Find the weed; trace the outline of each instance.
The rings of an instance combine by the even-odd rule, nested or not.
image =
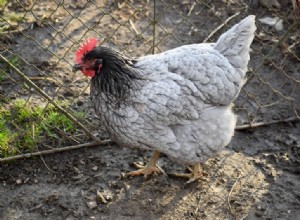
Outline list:
[[[10,67],[7,63],[5,63],[2,61],[0,61],[0,83],[4,80],[6,79],[6,75],[9,71]],[[19,67],[20,66],[22,62],[20,58],[18,56],[12,55],[7,58],[10,63],[16,67]]]
[[[4,156],[8,155],[5,153],[9,152],[9,146],[11,137],[12,137],[9,130],[6,126],[5,124],[6,120],[6,118],[9,114],[10,113],[6,110],[0,105],[0,155],[4,155]]]
[[[25,19],[23,15],[13,12],[15,11],[10,11],[10,10],[6,8],[4,11],[4,7],[7,3],[7,1],[5,0],[0,0],[0,15],[1,13],[0,20],[0,32],[8,31],[10,30],[14,30],[23,19]]]
[[[31,106],[23,100],[20,99],[15,101],[12,105],[4,107],[0,103],[0,156],[5,157],[13,155],[19,152],[25,153],[26,152],[32,152],[38,144],[45,143],[51,143],[56,144],[61,142],[63,138],[61,132],[71,134],[76,132],[76,128],[71,120],[64,115],[60,114],[52,105],[48,106],[46,110],[40,106]],[[83,113],[78,113],[76,117],[83,118]]]
[[[8,14],[7,19],[8,20],[14,22],[18,22],[22,21],[23,17],[23,16],[20,15],[15,13],[16,12],[12,12]]]
[[[1,11],[7,3],[7,0],[0,0],[0,5]]]

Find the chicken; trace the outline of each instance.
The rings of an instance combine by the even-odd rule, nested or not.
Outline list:
[[[253,41],[255,29],[255,16],[251,15],[241,21],[221,36],[216,43],[208,44],[198,44],[186,45],[157,54],[149,55],[135,59],[127,57],[111,49],[97,45],[98,41],[93,38],[85,41],[77,51],[73,71],[81,70],[85,76],[91,77],[91,85],[90,92],[91,100],[100,119],[110,135],[112,140],[120,145],[154,151],[152,158],[146,166],[127,174],[132,176],[141,175],[147,176],[153,173],[160,172],[156,162],[161,152],[177,162],[194,166],[191,174],[181,175],[189,178],[189,182],[200,179],[202,172],[201,164],[229,144],[233,135],[236,122],[236,117],[231,109],[232,103],[238,95],[245,81],[245,76],[249,59],[250,45]]]

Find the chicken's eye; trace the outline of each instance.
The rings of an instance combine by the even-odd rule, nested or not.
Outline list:
[[[87,64],[91,64],[95,61],[93,59],[87,58],[88,59],[83,59],[83,61],[82,62]]]
[[[82,62],[89,62],[90,59],[88,58],[83,57]]]

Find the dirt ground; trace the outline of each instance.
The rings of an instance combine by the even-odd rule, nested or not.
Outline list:
[[[169,219],[300,219],[300,122],[275,125],[237,132],[229,146],[204,164],[204,169],[207,174],[201,181],[187,185],[184,180],[172,177],[168,173],[187,172],[185,167],[163,156],[159,160],[159,165],[167,174],[154,175],[145,181],[143,177],[123,178],[123,174],[134,169],[131,163],[136,162],[143,164],[147,162],[151,153],[115,145],[87,147],[83,149],[0,164],[0,219]],[[28,77],[46,76],[54,80],[34,81],[49,95],[57,95],[60,100],[72,100],[74,110],[82,110],[89,111],[90,104],[88,98],[89,91],[87,79],[81,75],[74,75],[71,70],[77,45],[72,43],[86,37],[96,36],[103,40],[103,44],[122,51],[128,55],[137,56],[151,53],[153,27],[149,23],[153,13],[153,3],[149,1],[130,1],[126,3],[111,1],[73,1],[69,0],[59,6],[53,1],[40,1],[32,8],[33,14],[27,12],[22,34],[16,34],[5,39],[9,50],[19,55],[32,65],[24,65],[21,69]],[[299,103],[284,99],[260,81],[267,80],[271,86],[283,94],[296,100],[300,100],[300,86],[290,78],[299,79],[299,62],[282,52],[279,46],[255,74],[259,74],[249,82],[235,103],[239,119],[239,124],[247,123],[249,118],[258,121],[266,121],[292,117],[299,107]],[[220,23],[220,19],[224,20],[239,11],[243,5],[222,1],[206,1],[202,4],[193,5],[193,1],[157,1],[159,25],[156,30],[157,53],[183,44],[202,42]],[[254,42],[250,65],[251,69],[255,69],[274,44],[274,36],[282,36],[288,28],[287,22],[291,22],[291,17],[286,16],[284,30],[278,33],[270,27],[260,25]],[[23,90],[21,84],[1,85],[1,92],[8,97],[27,98],[30,94],[33,103],[40,104],[44,101],[36,94]],[[247,13],[262,17],[266,15],[283,14],[280,10],[275,12],[257,4],[254,9],[250,7]],[[99,126],[91,111],[87,116],[88,121]],[[296,33],[292,33],[287,43],[292,44],[298,40]],[[20,12],[25,13],[18,3],[9,6]],[[242,12],[228,26],[241,19],[246,13]],[[281,1],[282,7],[290,8],[291,4],[286,1]],[[20,1],[25,7],[29,7],[31,1]],[[178,12],[184,15],[190,14],[187,21]],[[277,69],[273,62],[280,65]],[[100,137],[106,135],[100,131]],[[255,94],[255,99],[250,98]]]
[[[122,178],[122,173],[135,169],[130,166],[133,161],[143,163],[150,157],[150,152],[144,152],[120,147],[115,145],[94,147],[37,158],[22,160],[14,163],[2,165],[0,170],[1,186],[0,215],[1,219],[249,219],[299,219],[300,213],[300,165],[299,136],[300,123],[258,129],[250,133],[237,132],[228,149],[235,149],[231,153],[227,152],[206,162],[204,168],[209,175],[199,182],[186,185],[184,180],[165,175],[156,175],[145,181],[143,177],[131,178]],[[159,160],[160,165],[167,173],[178,172],[185,172],[185,168],[164,157]],[[103,195],[107,203],[100,200],[97,196],[97,190]]]

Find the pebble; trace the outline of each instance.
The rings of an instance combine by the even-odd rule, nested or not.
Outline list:
[[[97,171],[98,170],[98,166],[93,166],[92,169],[93,171]]]
[[[90,201],[86,203],[89,208],[92,209],[96,208],[97,206],[97,205],[96,201]]]

